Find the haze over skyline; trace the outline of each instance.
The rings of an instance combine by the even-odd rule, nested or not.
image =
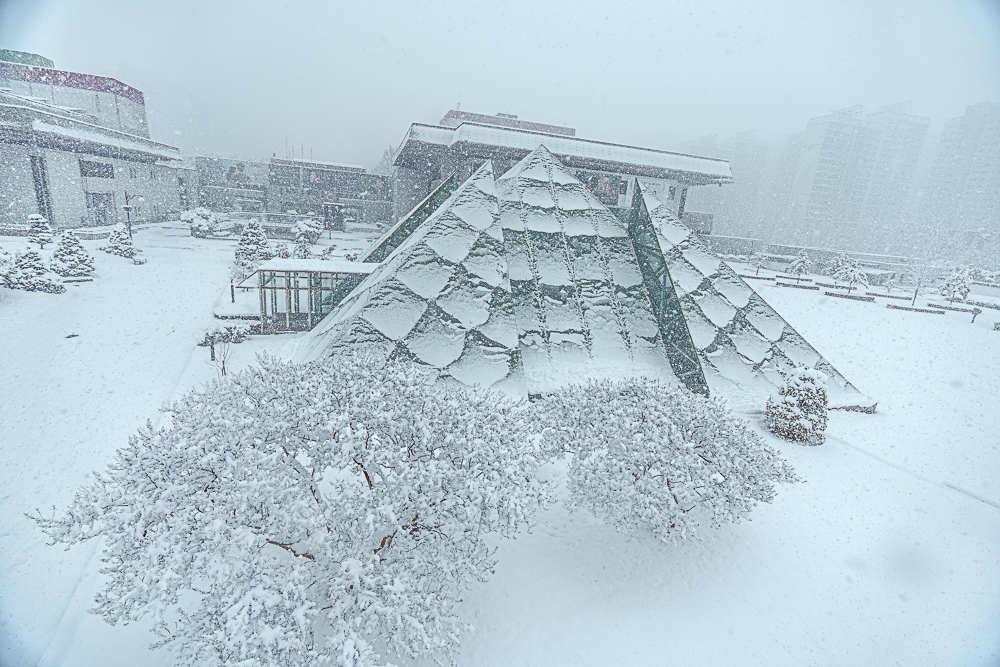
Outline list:
[[[286,143],[313,159],[373,165],[386,146],[397,145],[411,122],[436,122],[460,101],[465,111],[513,113],[525,119],[574,126],[582,137],[668,149],[705,134],[752,131],[773,142],[803,128],[808,118],[856,104],[874,107],[912,99],[915,112],[939,122],[963,114],[968,104],[1000,100],[1000,4],[978,0],[867,3],[860,0],[810,2],[772,0],[765,3],[709,2],[695,4],[560,2],[541,7],[522,1],[476,5],[440,1],[418,9],[402,2],[385,5],[246,2],[132,4],[120,1],[0,0],[0,46],[52,57],[57,68],[115,77],[144,91],[152,138],[178,146],[186,153],[257,159],[284,155]]]

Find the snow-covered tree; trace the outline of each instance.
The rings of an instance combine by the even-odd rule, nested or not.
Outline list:
[[[298,259],[309,259],[313,257],[312,249],[312,243],[307,232],[303,230],[299,230],[297,233],[295,246],[292,251],[292,257]]]
[[[375,165],[369,172],[373,174],[385,176],[392,175],[393,160],[395,153],[395,148],[392,146],[388,146],[383,152],[377,163]]]
[[[827,405],[826,376],[818,370],[801,367],[790,373],[777,395],[769,398],[765,411],[765,419],[768,430],[781,438],[795,442],[801,442],[818,445],[824,443],[828,410]]]
[[[53,232],[48,220],[44,216],[37,214],[28,214],[29,231],[28,238],[29,242],[38,244],[40,249],[45,245],[52,242]]]
[[[867,288],[869,285],[867,274],[861,266],[859,262],[845,255],[840,256],[844,259],[839,262],[833,276],[836,280],[846,283],[848,286],[848,295],[856,286],[862,286]]]
[[[323,231],[323,224],[318,220],[311,218],[304,218],[295,223],[291,229],[296,239],[296,244],[303,235],[307,238],[309,244],[313,244],[317,242]]]
[[[846,265],[850,262],[850,258],[844,253],[840,253],[831,259],[826,266],[829,275],[835,277],[838,272]]]
[[[34,251],[29,251],[18,254],[11,269],[7,271],[3,278],[4,286],[14,289],[30,291],[40,291],[52,293],[60,293],[65,292],[65,287],[57,277],[47,271],[38,252]]]
[[[277,258],[286,259],[291,258],[291,253],[287,243],[279,243],[276,248],[274,256]]]
[[[189,225],[191,235],[200,238],[210,237],[218,231],[219,227],[219,219],[216,213],[204,207],[198,207],[181,214],[181,220]]]
[[[107,245],[98,248],[106,253],[128,258],[135,258],[138,252],[133,243],[127,229],[124,224],[119,223],[111,230]]]
[[[259,222],[255,219],[251,219],[244,225],[240,239],[235,252],[233,272],[233,278],[241,279],[252,274],[264,260],[270,259],[272,255],[268,247],[268,240],[265,232]]]
[[[4,248],[0,247],[0,285],[3,285],[7,274],[14,267],[14,257],[8,252]]]
[[[808,273],[811,267],[811,262],[807,253],[803,249],[797,256],[787,267],[787,271],[791,274],[796,276],[797,283],[800,281],[802,274]]]
[[[952,269],[946,278],[941,288],[941,293],[948,298],[953,303],[956,299],[960,300],[964,300],[968,295],[971,290],[972,281],[968,267],[963,266],[959,266]]]
[[[775,496],[775,483],[795,481],[793,470],[749,426],[716,401],[645,378],[617,382],[605,381],[571,386],[532,403],[535,422],[548,426],[543,431],[544,443],[556,452],[569,453],[568,487],[572,504],[591,510],[597,517],[623,530],[648,531],[661,540],[691,535],[702,522],[717,525],[747,517],[757,502],[770,502]]]
[[[50,270],[64,277],[87,277],[94,271],[93,259],[80,242],[72,230],[67,230],[62,233],[50,262]]]
[[[747,259],[749,264],[756,269],[755,275],[759,275],[759,270],[765,266],[766,258],[764,254],[756,250],[752,250]]]
[[[362,667],[421,657],[449,660],[465,627],[457,617],[456,605],[470,583],[486,580],[494,564],[487,533],[509,536],[531,523],[537,509],[549,499],[550,485],[535,476],[544,449],[522,416],[525,408],[496,394],[432,384],[432,378],[413,365],[338,358],[310,365],[294,365],[263,358],[260,365],[188,394],[169,408],[169,427],[142,429],[91,484],[79,492],[67,511],[34,517],[53,543],[72,545],[98,537],[107,578],[94,610],[110,623],[152,618],[155,632],[183,665],[348,665]]]

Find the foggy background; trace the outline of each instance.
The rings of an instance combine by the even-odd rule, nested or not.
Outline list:
[[[411,122],[435,122],[459,102],[469,112],[516,114],[523,119],[573,126],[582,137],[674,150],[707,133],[725,136],[752,130],[758,139],[775,142],[804,127],[807,119],[858,103],[873,107],[912,99],[913,113],[932,118],[931,132],[945,119],[962,115],[969,104],[1000,99],[1000,3],[977,0],[883,1],[651,2],[645,3],[555,2],[543,7],[530,1],[394,3],[197,2],[142,3],[118,1],[0,0],[0,47],[37,53],[55,60],[55,68],[115,77],[145,92],[151,137],[191,153],[257,159],[286,155],[286,145],[294,147],[296,156],[372,166],[386,147],[398,145]]]

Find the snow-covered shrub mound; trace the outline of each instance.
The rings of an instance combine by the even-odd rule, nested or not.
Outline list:
[[[64,277],[85,277],[90,276],[94,269],[93,259],[80,242],[72,230],[67,230],[62,234],[50,261],[50,267],[52,271]]]
[[[61,293],[66,291],[65,287],[57,277],[46,269],[39,254],[35,251],[29,251],[18,254],[12,267],[0,277],[0,283],[7,288],[29,291],[39,291],[51,293]]]
[[[205,333],[203,338],[197,345],[203,347],[223,343],[239,344],[245,341],[248,335],[248,326],[234,325],[227,325],[218,327]]]
[[[605,381],[569,386],[532,404],[535,419],[547,426],[543,433],[546,446],[571,455],[567,479],[571,503],[590,510],[600,519],[626,531],[649,531],[660,540],[692,534],[702,520],[714,526],[747,517],[757,502],[770,502],[775,496],[775,483],[796,481],[792,469],[751,428],[749,424],[733,415],[722,403],[642,377],[619,382]]]
[[[50,518],[34,517],[53,542],[71,545],[99,536],[108,578],[97,600],[97,612],[112,623],[152,616],[156,632],[183,664],[298,665],[378,665],[386,660],[420,656],[448,660],[462,632],[455,606],[469,582],[486,579],[494,563],[484,537],[489,531],[509,536],[530,522],[550,490],[533,475],[541,462],[541,444],[522,417],[525,408],[497,395],[437,384],[415,366],[333,357],[319,364],[290,365],[264,358],[260,366],[191,393],[169,408],[170,428],[141,430],[91,486],[81,490],[68,510]]]
[[[323,223],[316,219],[312,218],[306,218],[298,220],[292,227],[292,233],[298,243],[299,236],[304,236],[309,244],[313,244],[317,242],[324,228]]]
[[[765,411],[765,418],[768,430],[779,437],[791,441],[818,445],[824,443],[828,412],[827,393],[825,387],[826,376],[819,371],[802,367],[794,370],[787,378],[777,395],[769,398]]]
[[[181,221],[186,222],[189,226],[191,235],[198,238],[204,238],[213,236],[220,231],[220,220],[217,214],[210,210],[204,207],[197,207],[195,209],[183,212],[180,217]]]

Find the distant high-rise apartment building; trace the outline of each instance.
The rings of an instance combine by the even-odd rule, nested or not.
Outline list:
[[[776,241],[811,246],[884,253],[897,245],[896,237],[906,232],[917,163],[926,137],[929,120],[912,114],[910,102],[881,107],[876,112],[866,113],[861,105],[839,110],[809,121],[805,130],[789,137],[777,164],[771,211],[772,228],[765,235]]]
[[[720,187],[700,188],[691,191],[687,205],[694,210],[711,212],[714,218],[711,232],[716,235],[762,238],[769,217],[772,151],[767,143],[756,138],[752,132],[744,132],[733,136],[719,139],[717,135],[709,135],[677,146],[682,152],[729,160],[733,175],[733,182]]]
[[[993,266],[1000,265],[1000,103],[983,102],[968,107],[964,116],[946,121],[929,171],[920,206],[921,240],[930,247],[929,256]]]

